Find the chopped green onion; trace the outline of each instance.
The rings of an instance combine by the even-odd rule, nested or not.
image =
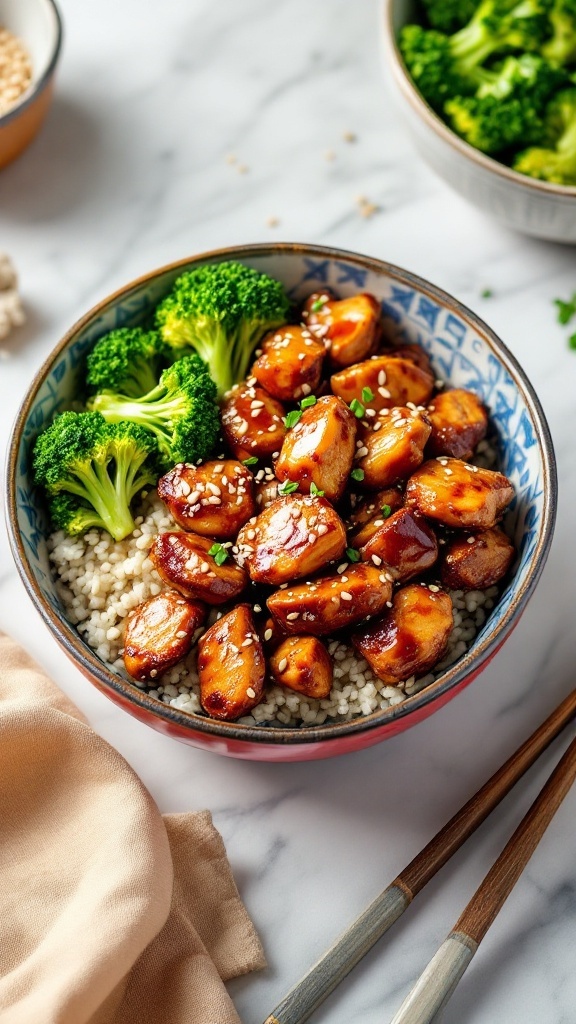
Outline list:
[[[317,400],[315,395],[309,395],[300,402],[300,409],[303,410],[307,408],[315,405]]]
[[[242,459],[242,464],[247,467],[249,467],[257,464],[258,462],[258,458],[254,456],[253,456],[243,460]]]
[[[570,349],[575,350],[576,350],[576,333],[571,335],[568,339],[568,345]]]
[[[346,556],[350,562],[354,563],[360,561],[360,555],[358,551],[351,547],[346,549]]]
[[[208,551],[208,554],[214,558],[216,565],[221,566],[229,556],[227,551],[222,544],[215,542]]]
[[[374,399],[374,394],[369,387],[363,387],[361,395],[363,403],[368,403]]]
[[[311,311],[315,313],[319,312],[322,308],[326,302],[326,298],[319,298],[314,301],[311,306]]]
[[[288,413],[284,419],[284,423],[288,430],[296,425],[300,419],[302,414],[301,410],[293,410]]]
[[[365,408],[358,399],[354,398],[350,403],[350,408],[353,413],[357,418],[361,419],[365,414]]]
[[[278,494],[285,495],[290,494],[297,490],[299,486],[298,482],[290,481],[286,481],[278,487]]]
[[[487,299],[492,297],[494,293],[493,292],[491,288],[484,288],[481,292],[481,297]]]
[[[576,293],[574,293],[571,298],[567,301],[560,299],[553,300],[558,309],[557,316],[558,322],[563,325],[565,325],[569,323],[576,313]]]
[[[321,497],[325,494],[324,490],[318,489],[317,485],[312,481],[310,485],[310,495],[315,496]]]
[[[387,518],[391,515],[392,511],[391,506],[387,504],[385,504],[381,507],[381,511],[384,517],[385,518]]]
[[[365,474],[363,469],[356,468],[351,471],[351,478],[356,481],[363,481]]]

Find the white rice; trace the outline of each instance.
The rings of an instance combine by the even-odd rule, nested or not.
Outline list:
[[[186,712],[201,713],[195,647],[186,659],[154,681],[153,689],[144,683],[137,683],[126,675],[121,654],[124,619],[131,609],[165,588],[148,555],[155,534],[178,528],[154,491],[143,500],[133,534],[121,542],[115,542],[106,531],[92,530],[82,537],[70,538],[62,530],[54,533],[47,539],[50,558],[56,574],[56,586],[68,619],[104,663],[156,699]],[[413,676],[395,686],[386,685],[372,673],[366,661],[358,656],[352,647],[338,640],[330,641],[328,648],[334,662],[334,681],[330,696],[324,700],[313,700],[286,688],[275,685],[266,691],[265,699],[247,716],[240,719],[240,723],[250,725],[272,723],[285,726],[318,725],[328,721],[341,722],[398,704],[430,683],[468,649],[497,599],[498,588],[494,586],[484,591],[450,591],[454,612],[454,626],[445,656],[432,673],[418,679]],[[208,621],[216,620],[215,610]]]

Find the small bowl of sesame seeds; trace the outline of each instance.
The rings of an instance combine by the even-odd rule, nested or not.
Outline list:
[[[54,75],[61,47],[62,31],[61,17],[53,0],[0,0],[0,168],[11,163],[34,139],[46,116],[52,99]]]
[[[520,618],[545,564],[554,528],[557,488],[554,455],[546,420],[533,389],[522,368],[489,326],[454,298],[410,272],[377,259],[324,246],[276,242],[221,249],[160,268],[112,294],[72,326],[35,377],[19,411],[10,443],[6,490],[11,546],[22,580],[55,639],[87,679],[126,712],[171,737],[227,756],[266,761],[313,760],[362,749],[392,736],[428,717],[469,685],[498,650]],[[145,325],[184,270],[234,259],[282,281],[297,314],[304,316],[304,303],[318,293],[310,311],[330,293],[344,300],[362,295],[373,303],[385,343],[424,352],[434,374],[436,395],[453,388],[473,392],[486,410],[489,431],[476,448],[477,463],[464,466],[473,481],[478,467],[506,474],[515,494],[501,521],[516,557],[501,585],[478,589],[448,580],[454,620],[446,655],[425,675],[407,676],[392,686],[370,668],[375,649],[349,643],[345,630],[326,642],[335,677],[328,697],[305,697],[279,684],[267,685],[264,700],[237,720],[220,720],[204,713],[199,698],[199,650],[194,646],[184,661],[139,687],[123,670],[126,615],[141,602],[163,590],[149,554],[155,537],[174,531],[176,521],[165,502],[166,487],[142,495],[132,535],[119,542],[94,530],[73,539],[52,531],[44,497],[34,485],[31,454],[39,432],[81,397],[86,358],[102,335],[120,326]],[[262,600],[266,580],[255,582],[253,612],[264,616],[264,604],[289,627],[304,611],[302,587],[276,590],[274,602]],[[353,590],[358,552],[351,546],[333,571],[343,605],[364,601],[366,586]],[[375,361],[376,379],[365,402],[388,398],[393,374],[384,375]],[[443,598],[435,576],[403,591],[406,600],[424,586],[429,605]],[[453,461],[436,453],[431,464],[444,481],[455,480]],[[236,555],[252,549],[252,521],[246,522]],[[364,437],[368,436],[370,406],[351,401],[349,410],[366,418]],[[390,586],[378,554],[370,558],[382,587]],[[253,477],[260,490],[275,482],[256,467]],[[359,487],[371,487],[358,465],[349,476]],[[390,409],[391,433],[409,421]],[[391,504],[380,505],[373,526],[384,527],[377,515],[392,516]],[[476,540],[470,535],[459,552],[464,562]],[[183,499],[195,508],[199,495],[182,490]],[[314,545],[326,519],[311,524]],[[428,523],[435,521],[433,501],[423,511]],[[287,509],[296,496],[288,489],[282,503]],[[281,675],[287,666],[279,660],[275,669]],[[262,642],[274,640],[264,627]],[[367,453],[361,446],[356,457],[363,461]],[[274,537],[284,536],[277,520]],[[224,472],[223,460],[213,469]]]

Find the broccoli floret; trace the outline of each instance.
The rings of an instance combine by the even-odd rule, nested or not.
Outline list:
[[[535,147],[527,149],[518,155],[513,165],[514,169],[529,176],[552,183],[571,186],[576,185],[576,88],[560,91],[549,103],[544,121],[549,147]]]
[[[540,48],[550,31],[548,9],[553,0],[482,0],[469,22],[455,34],[447,35],[413,25],[406,26],[401,32],[399,43],[406,67],[419,90],[432,107],[440,111],[447,99],[458,96],[473,95],[482,82],[484,73],[481,66],[489,58],[512,49],[536,51]]]
[[[158,384],[145,395],[137,399],[110,391],[102,392],[88,401],[88,408],[100,413],[108,422],[117,423],[124,421],[139,425],[155,437],[165,465],[169,467],[180,462],[197,462],[210,456],[218,439],[220,426],[215,383],[207,372],[205,365],[197,355],[187,355],[163,371]]]
[[[520,99],[499,100],[492,96],[481,98],[475,97],[458,97],[445,104],[445,112],[452,128],[474,147],[488,154],[495,154],[514,145],[536,141],[541,136],[542,122],[528,101]]]
[[[518,57],[508,57],[497,70],[483,71],[482,83],[474,96],[454,97],[445,104],[444,112],[453,129],[475,147],[489,154],[495,154],[516,145],[528,145],[541,140],[544,130],[542,116],[546,103],[556,88],[566,83],[566,72],[558,67],[554,67],[537,55],[525,54]]]
[[[478,0],[422,0],[428,22],[433,29],[449,34],[463,27],[472,17],[478,5]]]
[[[184,273],[176,280],[173,290],[157,309],[156,322],[163,340],[176,350],[186,347],[194,349],[205,362],[216,385],[220,397],[236,382],[245,378],[254,349],[265,333],[285,323],[289,313],[289,301],[281,283],[266,275],[235,261],[204,266]]]
[[[158,447],[152,436],[141,428],[129,423],[108,424],[100,414],[92,412],[81,413],[64,412],[39,436],[34,447],[33,460],[35,482],[45,488],[49,497],[54,523],[72,534],[82,533],[92,527],[106,529],[115,540],[121,540],[132,532],[135,526],[130,510],[130,502],[143,487],[155,484],[158,476]]]
[[[115,329],[104,336],[97,342],[87,359],[87,383],[92,393],[105,390],[112,390],[137,398],[151,390],[156,386],[162,368],[172,361],[170,351],[156,332],[150,331],[146,332],[139,327]]]
[[[551,31],[551,37],[542,45],[541,53],[546,59],[561,65],[570,64],[576,61],[576,0],[555,0],[549,16]]]

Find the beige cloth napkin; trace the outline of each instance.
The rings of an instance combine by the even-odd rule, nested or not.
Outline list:
[[[150,795],[124,759],[90,728],[78,710],[12,640],[0,634],[0,1024],[238,1024],[239,1019],[222,981],[265,966],[262,948],[236,889],[221,838],[207,812],[161,816]]]

